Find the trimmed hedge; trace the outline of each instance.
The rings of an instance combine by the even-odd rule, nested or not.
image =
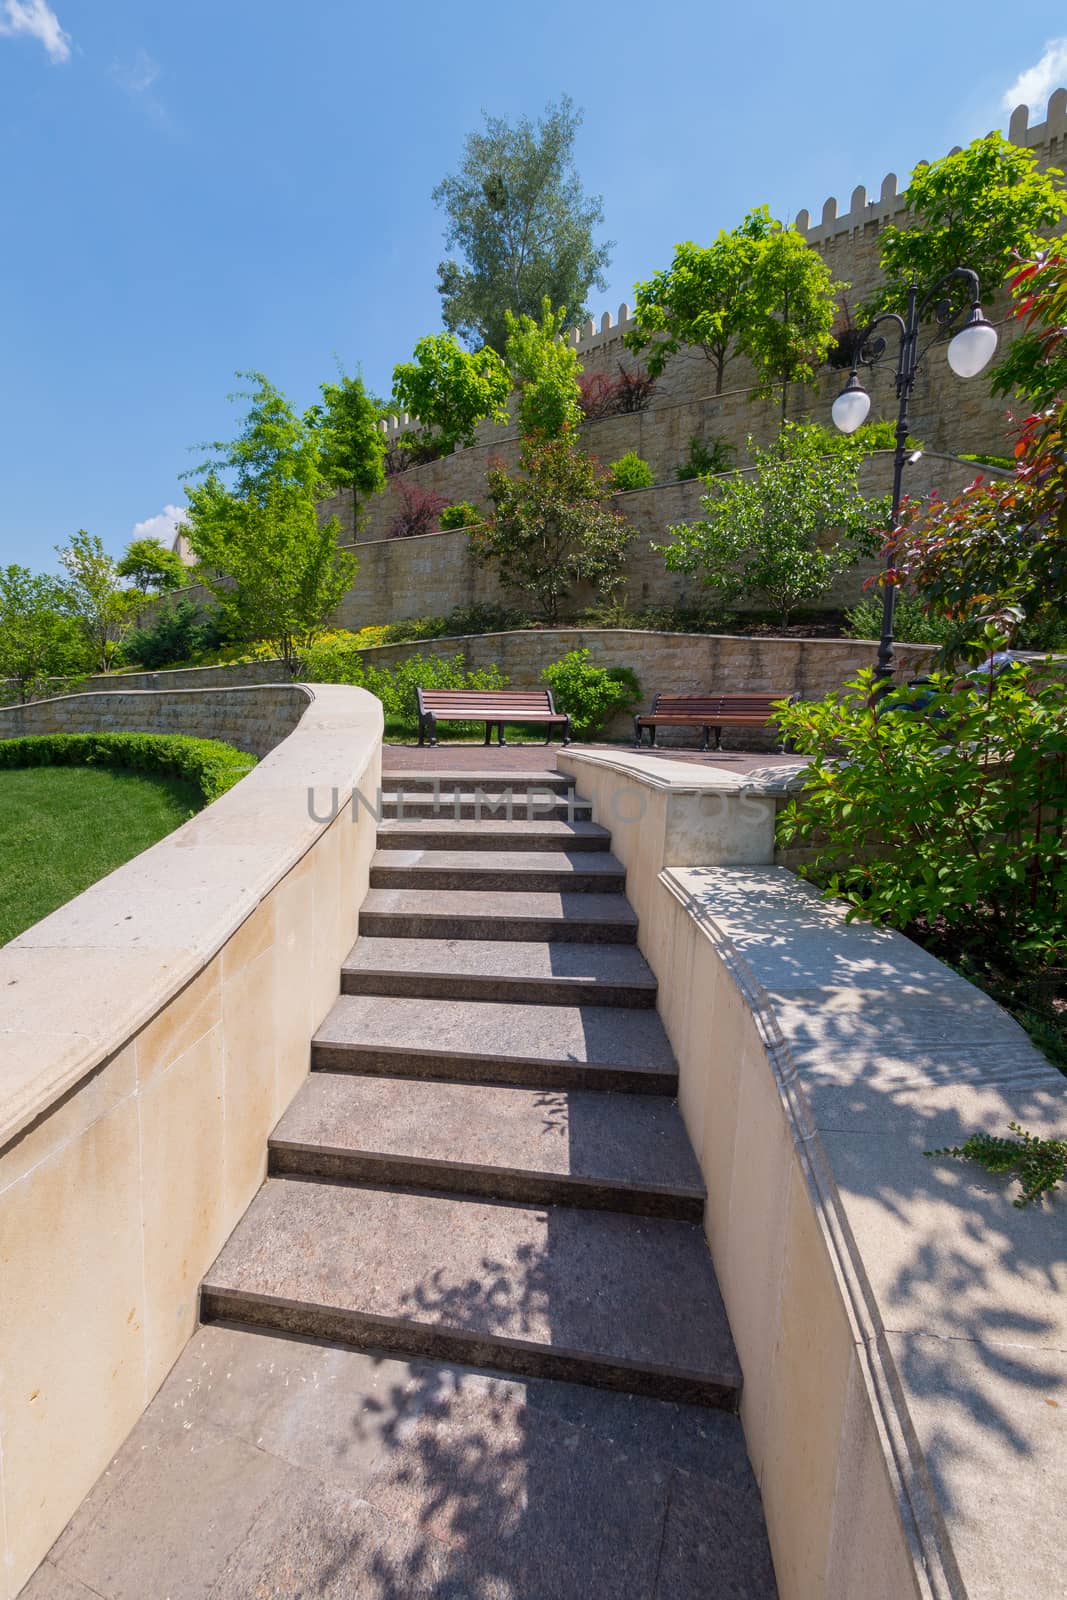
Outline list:
[[[256,765],[256,757],[220,741],[187,736],[121,732],[117,733],[39,735],[0,739],[0,770],[40,766],[98,765],[164,774],[184,779],[197,789],[206,805],[229,790]]]

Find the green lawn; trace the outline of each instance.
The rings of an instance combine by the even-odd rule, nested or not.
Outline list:
[[[88,766],[20,768],[0,771],[0,944],[4,943],[173,830],[202,806],[197,788],[177,778]]]

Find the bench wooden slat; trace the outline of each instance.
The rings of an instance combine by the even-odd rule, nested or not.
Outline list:
[[[749,692],[669,695],[657,694],[654,698],[651,711],[634,717],[635,741],[640,745],[642,730],[647,727],[653,745],[657,726],[700,726],[704,732],[701,750],[707,750],[709,729],[714,728],[716,736],[716,749],[721,748],[721,731],[723,726],[764,726],[772,719],[774,704],[796,698],[785,691],[777,692]]]
[[[546,724],[548,728],[547,743],[554,725],[562,726],[564,744],[570,740],[570,719],[567,714],[556,712],[550,690],[475,690],[417,689],[419,716],[419,744],[424,742],[425,734],[429,732],[431,745],[436,744],[436,721],[485,721],[485,743],[489,745],[492,725],[497,725],[499,743],[504,745],[503,726],[505,722]]]

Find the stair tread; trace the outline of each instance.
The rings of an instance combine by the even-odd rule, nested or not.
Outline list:
[[[452,850],[440,848],[378,850],[371,866],[384,866],[390,869],[476,871],[487,870],[496,873],[570,872],[614,878],[624,876],[625,868],[611,852],[569,851],[565,849],[493,851]]]
[[[741,1375],[703,1233],[697,1224],[562,1207],[533,1207],[290,1179],[271,1179],[261,1189],[204,1280],[208,1309],[239,1317],[241,1299],[268,1301],[281,1322],[285,1307],[303,1308],[303,1314],[340,1312],[359,1318],[366,1341],[389,1346],[397,1327],[448,1337],[451,1348],[466,1343],[477,1360],[513,1352],[543,1353],[609,1369],[625,1368],[737,1390]]]
[[[564,891],[544,891],[408,890],[371,888],[363,900],[362,913],[375,912],[423,917],[474,917],[498,920],[533,918],[562,922],[572,919],[587,922],[594,920],[616,925],[636,926],[637,918],[625,897],[617,894],[569,894]]]
[[[383,820],[379,827],[379,834],[405,836],[410,834],[433,835],[441,839],[443,848],[447,848],[446,841],[454,837],[475,834],[480,837],[489,833],[515,839],[517,848],[522,848],[522,840],[532,838],[558,839],[561,843],[610,839],[610,832],[600,824],[579,820],[572,822],[550,818],[540,819],[512,818],[486,818],[475,824],[473,820],[441,817],[436,819],[414,818],[390,818]]]
[[[584,1180],[591,1183],[703,1194],[703,1182],[677,1105],[665,1099],[584,1091],[557,1091],[316,1072],[309,1077],[271,1135],[271,1144],[288,1143],[446,1164]]]
[[[542,1005],[474,1000],[448,1000],[411,997],[341,995],[313,1037],[315,1045],[348,1046],[387,1055],[431,1055],[455,1060],[548,1063],[626,1068],[673,1077],[677,1070],[670,1043],[655,1011],[592,1006]]]
[[[540,978],[565,981],[624,983],[641,989],[656,988],[657,980],[636,946],[534,941],[415,939],[361,936],[344,960],[342,973],[402,972],[457,976]]]

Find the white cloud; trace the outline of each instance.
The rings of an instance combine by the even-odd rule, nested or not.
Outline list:
[[[40,40],[53,64],[66,62],[71,56],[71,38],[63,29],[55,13],[45,0],[2,0],[0,11],[0,35],[16,36],[24,35]]]
[[[1038,113],[1043,113],[1048,98],[1055,89],[1067,83],[1067,36],[1048,41],[1041,57],[1036,64],[1023,71],[1002,97],[1002,108],[1011,112],[1018,104],[1025,104]]]
[[[187,507],[166,504],[161,512],[134,525],[132,535],[133,539],[152,538],[160,540],[169,548],[178,529],[187,519]]]

